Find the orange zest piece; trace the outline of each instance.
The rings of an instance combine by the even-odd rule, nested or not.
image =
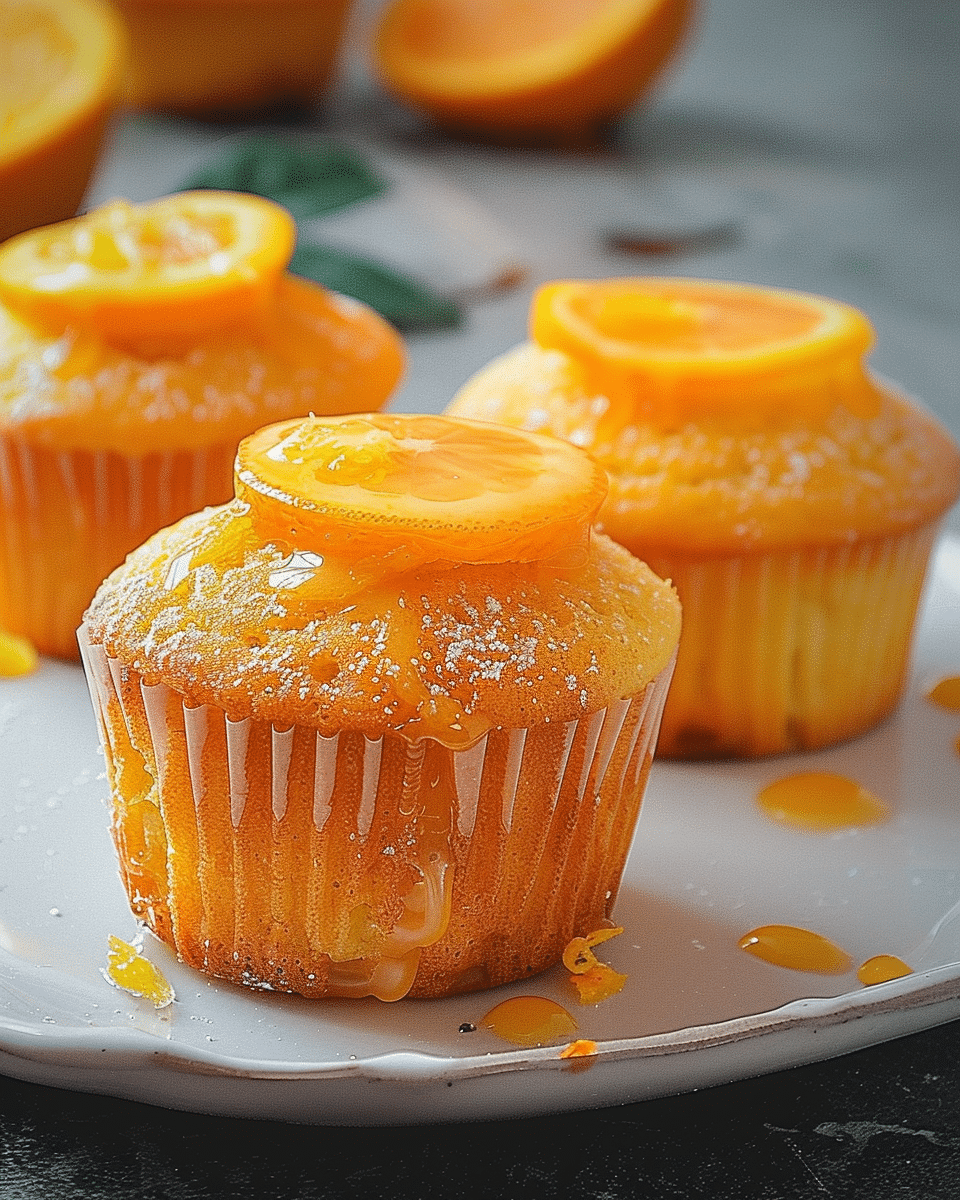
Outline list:
[[[374,41],[374,62],[383,84],[402,98],[427,112],[442,124],[511,134],[558,134],[569,140],[580,137],[627,108],[642,96],[682,43],[694,5],[691,0],[501,0],[392,0],[381,17]]]
[[[0,629],[0,677],[13,677],[25,675],[34,671],[39,663],[37,653],[30,641]]]
[[[108,121],[118,101],[125,48],[123,26],[112,6],[99,0],[0,0],[0,241],[30,228],[69,218],[77,211],[99,156]]]
[[[565,1060],[592,1056],[597,1053],[597,1047],[596,1042],[588,1039],[577,1039],[563,1048],[558,1057]]]
[[[594,1005],[620,992],[624,986],[628,977],[616,971],[608,965],[598,960],[593,952],[594,947],[622,933],[622,926],[597,930],[583,937],[574,937],[565,947],[562,958],[564,966],[571,972],[570,980],[578,994],[579,1002],[584,1005]]]
[[[196,336],[254,311],[268,300],[293,251],[296,229],[291,215],[279,205],[254,195],[202,190],[178,194],[140,206],[118,199],[78,219],[21,234],[0,247],[0,300],[25,319],[58,331],[72,324],[94,329],[110,340]]]
[[[552,558],[586,542],[592,520],[606,493],[606,476],[589,455],[559,440],[484,423],[444,417],[371,413],[287,421],[259,431],[241,443],[237,461],[237,497],[248,504],[261,537],[287,539],[300,549],[353,548],[354,552],[401,548],[413,561],[520,562]]]
[[[175,998],[174,990],[162,974],[142,953],[139,947],[124,941],[114,935],[108,935],[108,966],[102,973],[111,984],[135,996],[150,1001],[158,1010],[171,1004]]]
[[[601,280],[560,281],[543,286],[533,299],[530,321],[531,338],[543,348],[563,351],[581,364],[591,384],[613,400],[679,419],[736,405],[775,413],[786,401],[806,412],[837,403],[837,395],[856,414],[868,417],[878,409],[878,391],[864,370],[863,359],[874,337],[870,324],[858,310],[829,298],[749,285],[676,278],[639,277]]]

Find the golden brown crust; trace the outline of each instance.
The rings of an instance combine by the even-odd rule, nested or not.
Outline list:
[[[674,590],[623,549],[601,535],[593,537],[588,559],[581,567],[561,569],[549,564],[433,564],[407,572],[357,580],[345,565],[280,544],[261,545],[253,536],[241,505],[233,504],[185,519],[143,545],[101,588],[86,617],[89,635],[111,655],[152,682],[163,682],[194,703],[214,703],[235,719],[252,716],[282,725],[303,724],[327,733],[349,728],[375,737],[389,730],[434,736],[452,745],[470,743],[492,726],[517,727],[548,720],[568,721],[638,692],[671,661],[679,635],[680,609]]]
[[[312,411],[330,413],[379,408],[386,400],[402,373],[403,353],[399,336],[381,317],[366,306],[288,274],[277,285],[274,305],[257,318],[197,337],[191,344],[121,348],[107,344],[97,335],[70,328],[62,335],[45,334],[0,307],[0,429],[30,443],[60,449],[110,450],[131,456],[172,449],[190,449],[238,439],[263,424]]]
[[[666,550],[718,554],[822,544],[836,545],[908,531],[939,518],[960,494],[960,450],[938,421],[891,386],[875,381],[879,411],[868,417],[857,416],[840,401],[818,414],[784,408],[760,417],[742,409],[689,421],[659,424],[612,411],[607,400],[589,389],[582,366],[566,353],[526,343],[501,356],[466,384],[447,413],[505,423],[559,436],[588,448],[610,474],[610,493],[600,516],[601,529],[640,555]]]

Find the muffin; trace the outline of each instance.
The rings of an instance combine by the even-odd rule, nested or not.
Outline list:
[[[249,116],[279,106],[313,107],[320,99],[334,71],[349,8],[348,0],[115,0],[127,28],[129,47],[124,97],[130,107],[207,118]]]
[[[372,310],[286,272],[296,230],[287,211],[259,197],[213,192],[181,193],[143,206],[116,201],[84,217],[21,235],[0,245],[0,626],[32,640],[43,653],[76,658],[76,628],[100,581],[152,532],[204,506],[226,502],[232,495],[232,471],[238,440],[267,422],[299,415],[380,408],[403,372],[403,348],[398,334]]]
[[[103,738],[121,874],[134,912],[189,965],[232,982],[312,996],[434,997],[524,978],[558,961],[570,938],[604,925],[616,895],[648,774],[679,634],[680,606],[673,589],[591,525],[607,484],[591,457],[555,439],[435,416],[366,415],[287,421],[258,431],[239,446],[235,500],[160,531],[104,582],[85,617],[79,639]]]
[[[599,515],[599,527],[676,585],[684,607],[684,629],[659,743],[661,755],[680,758],[754,757],[821,747],[852,737],[874,726],[893,709],[901,695],[925,569],[941,517],[957,497],[960,479],[959,449],[935,419],[865,365],[874,332],[862,313],[837,301],[782,290],[690,279],[637,278],[555,283],[540,290],[531,307],[530,338],[469,379],[447,411],[560,436],[591,450],[610,474],[610,493]]]

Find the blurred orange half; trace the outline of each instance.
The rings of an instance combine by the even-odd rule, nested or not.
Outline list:
[[[575,137],[586,134],[623,112],[644,94],[679,48],[689,27],[694,0],[390,0],[374,35],[374,64],[384,87],[445,125],[474,131]]]
[[[81,202],[98,159],[106,128],[118,99],[125,49],[122,25],[112,8],[101,0],[0,0],[0,238],[74,216]]]

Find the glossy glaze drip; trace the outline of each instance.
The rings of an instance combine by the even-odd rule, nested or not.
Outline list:
[[[810,771],[786,776],[771,782],[758,793],[757,802],[763,812],[778,823],[812,831],[832,831],[881,823],[888,818],[890,810],[887,804],[854,780],[834,773]]]
[[[822,935],[804,928],[790,925],[774,924],[754,928],[739,940],[739,947],[754,956],[774,965],[796,970],[824,974],[845,974],[853,965],[850,956],[840,947]]]
[[[880,954],[865,961],[857,970],[857,976],[860,982],[868,986],[886,982],[912,974],[912,968],[896,955]]]
[[[541,996],[517,996],[502,1002],[487,1012],[478,1023],[504,1040],[524,1048],[552,1044],[568,1038],[577,1030],[577,1021],[560,1003]]]

